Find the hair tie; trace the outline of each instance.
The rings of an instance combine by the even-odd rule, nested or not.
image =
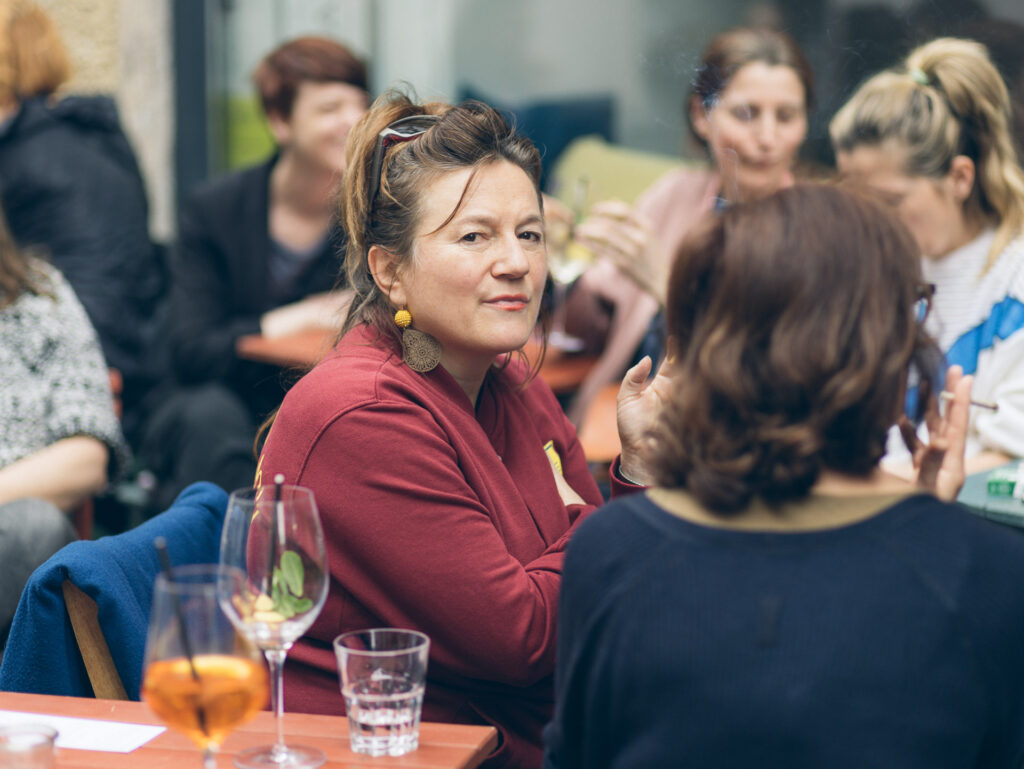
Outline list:
[[[918,84],[924,86],[930,86],[931,82],[927,74],[922,70],[916,67],[908,69],[908,73],[912,80]]]

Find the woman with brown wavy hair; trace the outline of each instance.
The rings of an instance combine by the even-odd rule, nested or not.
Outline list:
[[[1024,540],[949,503],[961,484],[970,380],[951,369],[944,384],[956,395],[944,418],[930,412],[932,447],[923,453],[917,485],[879,470],[888,428],[899,415],[911,368],[927,383],[936,348],[918,321],[922,284],[912,235],[878,203],[831,186],[799,185],[756,202],[738,205],[702,225],[680,248],[670,276],[667,306],[673,392],[655,435],[657,488],[613,502],[583,523],[570,545],[562,574],[555,720],[547,732],[547,767],[867,767],[1019,767],[1024,748],[1024,596],[1004,586],[1024,582]]]

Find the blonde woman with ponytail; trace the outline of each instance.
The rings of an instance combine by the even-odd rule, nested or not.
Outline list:
[[[974,399],[994,402],[998,410],[972,410],[967,448],[968,468],[974,472],[1024,454],[1024,176],[1015,153],[1010,126],[1011,107],[1005,84],[981,43],[942,37],[913,50],[901,65],[867,80],[832,120],[830,131],[840,173],[876,189],[895,209],[914,236],[922,253],[924,280],[935,286],[927,326],[938,340],[949,365],[959,365],[975,378]],[[913,408],[916,391],[908,394],[908,407]]]

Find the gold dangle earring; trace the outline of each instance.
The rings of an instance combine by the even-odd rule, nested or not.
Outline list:
[[[394,316],[395,323],[402,331],[402,337],[403,361],[412,369],[420,373],[426,373],[432,370],[439,364],[441,357],[441,345],[434,337],[427,333],[411,328],[412,314],[404,308],[397,311]]]

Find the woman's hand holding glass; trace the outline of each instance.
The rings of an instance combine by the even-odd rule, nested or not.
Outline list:
[[[270,667],[272,700],[277,726],[277,742],[271,747],[252,748],[237,755],[234,763],[240,767],[315,767],[325,762],[324,754],[315,748],[285,745],[283,734],[283,669],[287,651],[312,624],[326,600],[328,589],[328,571],[323,532],[312,491],[303,487],[286,485],[282,482],[234,492],[230,497],[221,542],[221,563],[241,570],[245,577],[220,595],[222,606],[235,625],[264,652]]]
[[[257,648],[238,633],[221,608],[218,595],[233,590],[246,579],[239,570],[215,565],[196,565],[175,568],[169,575],[162,574],[157,577],[146,645],[141,696],[155,713],[171,727],[186,734],[203,750],[205,768],[210,769],[216,765],[214,753],[230,731],[266,706],[268,698],[268,678],[266,668]]]
[[[664,305],[670,263],[649,223],[630,206],[622,201],[610,200],[594,205],[589,217],[575,227],[574,236],[576,241],[591,251],[599,258],[606,259],[644,291],[655,297],[660,304]]]

